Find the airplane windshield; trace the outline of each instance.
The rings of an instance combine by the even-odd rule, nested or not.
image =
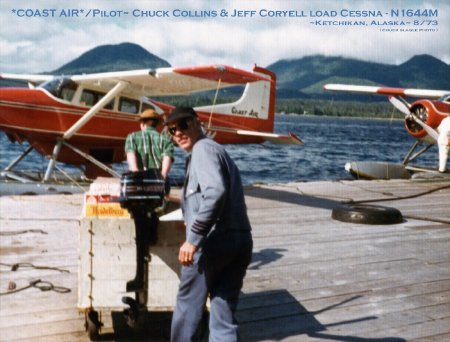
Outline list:
[[[69,78],[63,77],[59,77],[43,83],[39,87],[47,90],[48,92],[57,97],[67,101],[71,101],[75,93],[77,86],[78,85]]]

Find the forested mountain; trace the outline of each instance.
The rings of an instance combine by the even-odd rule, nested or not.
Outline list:
[[[90,73],[128,70],[139,69],[165,67],[171,67],[168,62],[152,54],[139,45],[130,43],[124,43],[116,45],[105,45],[99,46],[86,52],[79,57],[55,70],[49,73],[54,74],[63,74],[67,75],[71,74]]]
[[[278,95],[282,98],[314,98],[318,95],[324,94],[322,89],[324,83],[338,83],[368,85],[380,85],[396,87],[440,89],[450,89],[450,66],[439,60],[429,55],[418,55],[399,65],[391,65],[364,61],[340,57],[328,57],[320,55],[315,55],[297,59],[281,60],[267,67],[276,73],[278,78]],[[340,95],[332,95],[336,98],[344,97]]]

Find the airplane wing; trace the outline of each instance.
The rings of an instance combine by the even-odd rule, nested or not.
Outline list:
[[[167,96],[186,95],[204,91],[213,90],[239,85],[243,85],[249,82],[263,81],[272,82],[270,78],[261,74],[223,65],[211,65],[204,66],[169,68],[145,69],[76,75],[68,76],[75,82],[81,84],[88,85],[101,91],[107,92],[120,82],[125,82],[129,84],[123,92],[137,96]],[[50,80],[56,76],[52,75],[11,74],[0,74],[0,78],[27,81],[30,83],[35,84]]]
[[[228,127],[211,126],[207,130],[214,132],[224,132],[233,133],[238,135],[245,136],[258,137],[266,141],[276,144],[292,144],[301,145],[305,143],[297,136],[291,132],[287,135],[278,134],[276,133],[262,132],[258,131],[237,129]]]
[[[204,66],[180,68],[167,68],[147,69],[80,75],[75,75],[71,76],[72,80],[78,83],[93,86],[101,90],[109,90],[120,81],[129,83],[125,92],[131,92],[135,95],[142,96],[163,96],[186,95],[194,93],[245,84],[249,82],[264,81],[271,82],[272,80],[268,77],[260,74],[222,65],[212,65],[208,66]]]
[[[5,73],[1,73],[0,75],[0,79],[10,80],[21,81],[25,81],[33,85],[39,84],[50,80],[54,78],[54,76],[52,75],[26,74],[17,74]]]
[[[450,93],[450,90],[439,90],[417,89],[397,88],[391,87],[369,86],[354,85],[338,84],[325,84],[324,87],[325,90],[341,92],[346,92],[367,94],[389,95],[394,96],[413,97],[422,98],[437,99],[449,93]]]
[[[261,138],[274,144],[294,144],[301,145],[305,143],[301,140],[301,139],[291,132],[289,132],[289,135],[282,135],[274,133],[268,133],[260,132],[245,130],[238,130],[235,132],[239,135],[248,136],[254,136],[261,137]]]

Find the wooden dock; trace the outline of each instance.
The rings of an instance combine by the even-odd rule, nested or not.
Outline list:
[[[237,315],[243,341],[450,341],[450,184],[448,180],[349,181],[293,183],[268,185],[255,185],[246,189],[246,199],[254,236],[254,257],[246,278]],[[82,205],[82,195],[47,195],[43,196],[0,196],[0,293],[10,292],[7,287],[24,288],[37,279],[50,283],[63,292],[45,291],[33,287],[0,296],[0,341],[90,341],[84,329],[84,315],[77,310],[78,234]],[[347,201],[367,201],[381,200],[369,203],[400,209],[405,221],[398,224],[381,225],[359,224],[337,221],[331,218],[332,209]],[[102,331],[102,341],[166,341],[168,337],[170,314],[150,316],[144,337],[126,335],[119,324]],[[112,316],[112,322],[120,320]]]

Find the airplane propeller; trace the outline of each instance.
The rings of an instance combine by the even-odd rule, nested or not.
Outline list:
[[[411,115],[410,108],[406,103],[393,96],[389,96],[389,100],[393,106],[401,112],[408,116],[410,116]]]
[[[394,107],[406,115],[406,116],[411,118],[421,126],[428,134],[430,136],[437,141],[438,137],[438,133],[431,127],[421,120],[424,116],[424,108],[420,108],[413,112],[410,110],[410,106],[406,103],[393,96],[389,96],[389,100]]]

